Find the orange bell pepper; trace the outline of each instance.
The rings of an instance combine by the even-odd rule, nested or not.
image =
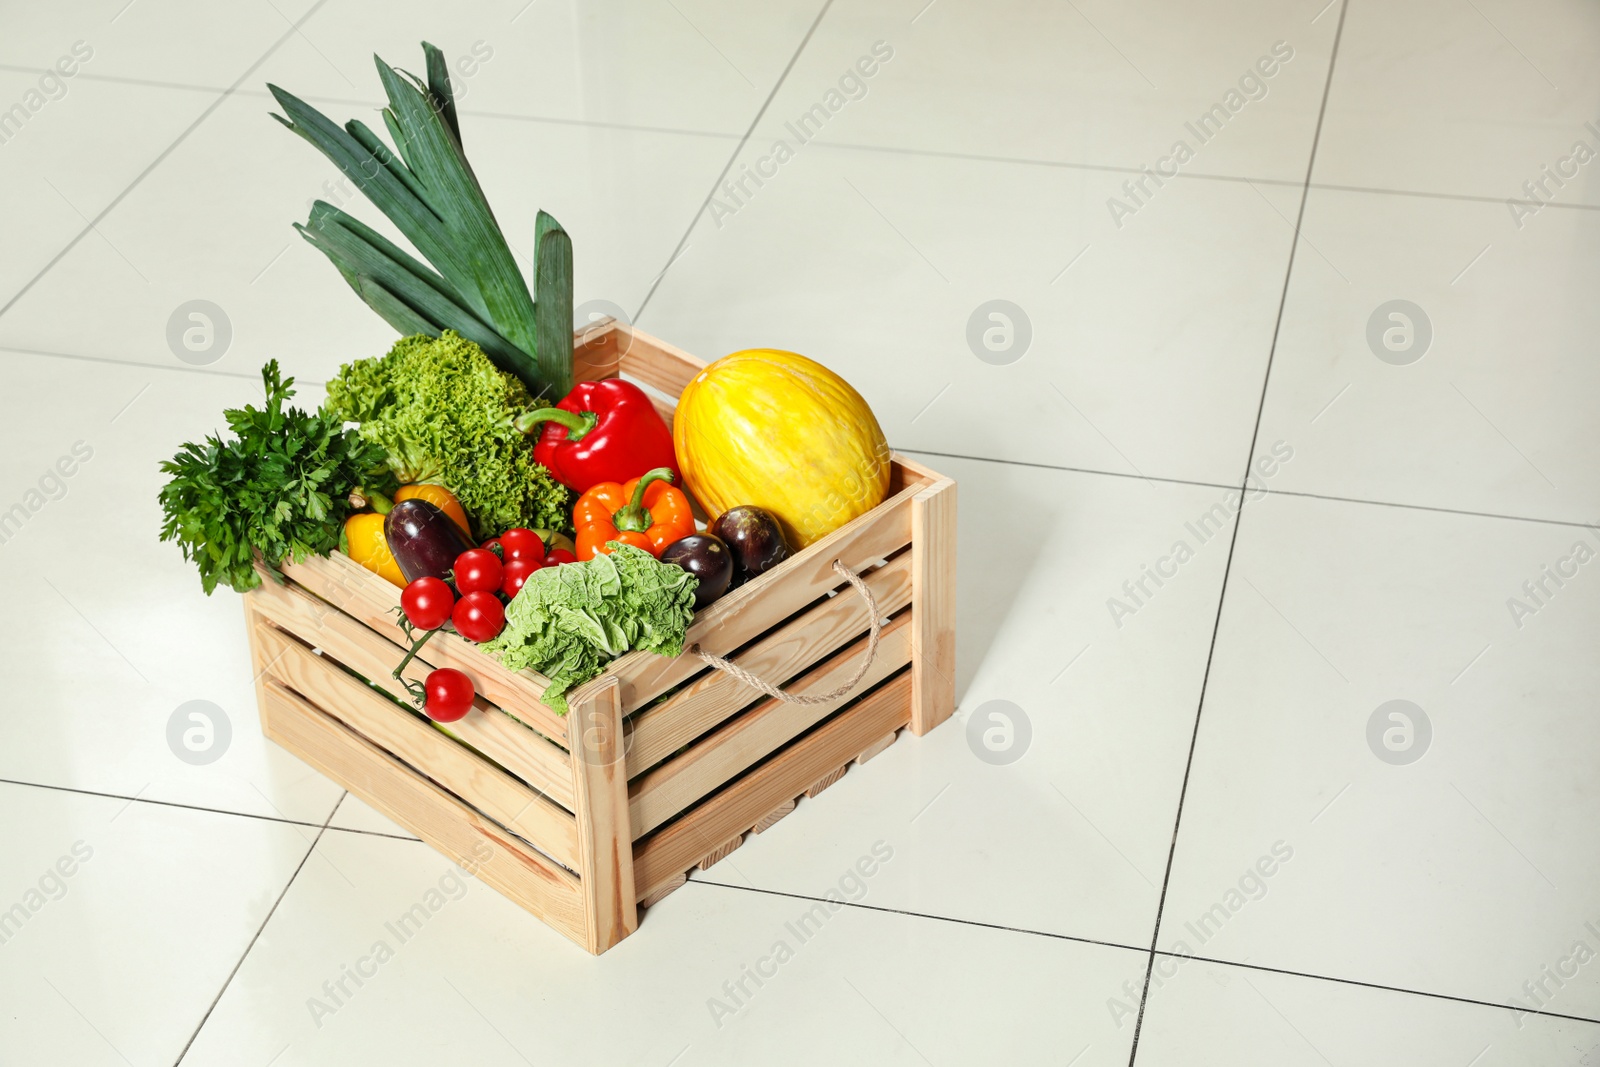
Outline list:
[[[606,542],[616,541],[643,549],[658,557],[667,546],[695,532],[695,522],[687,496],[671,484],[675,475],[668,468],[658,468],[625,483],[601,482],[584,492],[575,505],[573,515],[576,532],[577,560],[582,561],[610,551]]]

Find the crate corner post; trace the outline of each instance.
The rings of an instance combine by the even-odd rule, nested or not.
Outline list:
[[[913,649],[911,731],[920,737],[951,717],[955,706],[956,537],[957,487],[952,479],[940,478],[915,496],[912,501]]]
[[[574,782],[587,947],[592,954],[602,954],[637,929],[638,920],[620,682],[614,676],[604,675],[574,691],[569,698],[569,731]]]
[[[258,715],[264,734],[268,725],[267,710],[267,687],[269,683],[268,670],[271,664],[267,657],[259,631],[263,627],[269,625],[263,615],[257,610],[255,592],[245,592],[240,595],[253,674],[253,687],[256,697]]]

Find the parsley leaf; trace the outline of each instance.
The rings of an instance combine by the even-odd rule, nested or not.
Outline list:
[[[248,406],[223,412],[235,440],[224,441],[213,434],[200,443],[187,443],[160,469],[171,477],[158,496],[165,516],[160,539],[178,541],[185,558],[197,563],[206,595],[223,583],[242,593],[261,584],[253,563],[257,551],[273,571],[286,559],[298,562],[313,554],[326,555],[338,546],[343,523],[352,510],[347,498],[356,487],[387,488],[393,480],[377,474],[384,469],[385,451],[346,429],[336,417],[284,407],[293,392],[294,378],[283,379],[275,359],[261,369],[267,399],[261,408]]]

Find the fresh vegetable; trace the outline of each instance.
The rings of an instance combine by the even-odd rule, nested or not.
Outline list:
[[[534,531],[524,528],[513,528],[506,531],[499,539],[503,548],[504,558],[509,561],[522,560],[537,564],[542,562],[546,553],[546,547],[542,538]]]
[[[514,598],[523,586],[527,577],[544,565],[544,561],[535,562],[528,559],[510,559],[503,564],[503,577],[500,592],[509,599]]]
[[[478,592],[494,593],[500,589],[503,576],[503,565],[499,556],[491,551],[479,548],[463,552],[456,560],[453,566],[453,576],[457,589],[463,594]]]
[[[657,556],[671,543],[695,532],[695,522],[687,497],[670,483],[675,476],[668,468],[658,468],[625,483],[602,482],[593,486],[580,497],[574,509],[578,560],[586,560],[607,551],[610,541],[630,544]]]
[[[464,594],[456,603],[451,615],[451,621],[457,631],[468,640],[478,643],[488,642],[500,633],[505,623],[505,609],[493,592],[478,591]]]
[[[450,573],[457,558],[472,546],[453,522],[433,504],[420,500],[408,500],[395,505],[385,519],[385,535],[404,576],[409,582],[424,576],[443,578]]]
[[[805,547],[881,503],[888,490],[891,454],[883,434],[867,403],[848,383],[818,363],[790,352],[760,349],[735,353],[710,364],[691,381],[680,396],[674,419],[674,443],[687,488],[714,518],[737,504],[751,504],[773,512],[794,549]]]
[[[611,659],[635,648],[673,657],[682,653],[684,636],[693,612],[695,578],[681,568],[658,561],[646,551],[618,542],[611,550],[586,561],[541,569],[530,577],[508,607],[506,629],[485,648],[509,668],[538,670],[552,681],[543,698],[552,709],[565,713],[567,691],[600,673]]]
[[[602,482],[622,482],[656,468],[665,468],[677,474],[672,433],[642,388],[618,378],[580,383],[554,406],[528,412],[516,419],[518,429],[539,434],[534,450],[535,459],[551,471],[558,481],[581,493]]]
[[[534,533],[540,536],[544,543],[547,553],[557,549],[564,549],[570,553],[575,553],[576,547],[574,540],[564,533],[549,529],[535,529]]]
[[[406,581],[394,556],[388,545],[384,532],[385,516],[375,512],[364,512],[349,516],[344,525],[344,549],[353,560],[397,586],[404,586]]]
[[[776,518],[764,509],[741,504],[724,512],[711,524],[710,532],[727,543],[733,554],[736,586],[765,572],[790,556],[790,547]]]
[[[436,630],[450,620],[455,598],[448,584],[438,577],[423,576],[407,584],[401,593],[401,606],[407,619],[414,628],[428,631]]]
[[[475,695],[471,680],[465,673],[452,668],[437,668],[428,674],[424,682],[425,694],[424,712],[432,720],[442,723],[455,722],[464,717],[472,708]]]
[[[396,503],[411,499],[419,499],[434,504],[456,523],[465,535],[471,537],[471,526],[466,513],[455,494],[443,485],[427,483],[415,483],[401,486],[396,492],[393,499]]]
[[[164,518],[159,539],[177,541],[185,558],[198,564],[204,591],[209,595],[220,582],[242,593],[261,584],[252,559],[258,551],[268,567],[275,569],[286,559],[297,563],[314,554],[325,556],[338,546],[345,519],[353,509],[348,496],[361,484],[384,481],[382,451],[341,427],[340,420],[284,406],[293,393],[293,378],[282,379],[275,359],[261,369],[266,398],[261,408],[248,406],[223,412],[235,439],[225,442],[213,434],[200,444],[187,443],[160,468],[170,478],[158,495]]]
[[[329,258],[355,292],[401,335],[425,334],[436,337],[449,329],[481,345],[495,365],[519,379],[534,396],[559,397],[570,391],[572,371],[572,259],[570,238],[549,214],[538,213],[533,243],[537,300],[533,299],[465,156],[445,57],[425,41],[427,83],[374,59],[389,102],[382,115],[398,153],[357,119],[340,128],[307,103],[272,84],[268,87],[287,117],[273,116],[326,155],[383,212],[435,269],[428,267],[350,215],[320,200],[313,205],[308,224],[295,229]]]
[[[576,562],[578,557],[572,552],[563,548],[556,548],[549,551],[542,565],[543,568],[550,568]]]
[[[698,579],[695,597],[695,610],[710,604],[728,591],[734,571],[734,558],[727,545],[714,535],[693,534],[671,544],[661,553],[660,560],[680,567]]]
[[[525,437],[513,427],[513,419],[533,403],[527,391],[516,379],[496,369],[478,346],[449,331],[437,340],[417,335],[400,340],[385,356],[347,363],[328,385],[324,411],[336,418],[359,423],[360,436],[385,448],[391,470],[403,482],[436,482],[449,486],[480,531],[491,531],[516,526],[565,527],[570,492],[534,461]]]
[[[348,500],[352,508],[364,511],[369,509],[379,515],[386,515],[393,505],[393,500],[370,487],[358,486],[349,493]]]

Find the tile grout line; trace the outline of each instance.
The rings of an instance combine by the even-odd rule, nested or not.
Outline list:
[[[897,146],[835,142],[817,139],[810,142],[825,150],[870,152],[991,163],[1136,175],[1142,172],[1132,165],[1044,159]],[[1314,190],[1349,192],[1504,205],[1504,198],[1478,194],[1301,181],[1245,175],[1184,172],[1177,176],[1181,180],[1252,183],[1287,187],[1304,186]],[[461,114],[487,119],[684,136],[747,140],[754,130],[744,135],[727,132],[565,118],[556,116],[462,109]],[[218,87],[164,82],[113,75],[96,75],[83,71],[78,77],[100,82],[208,93],[226,92]],[[363,107],[374,106],[380,102],[314,94],[304,97],[308,102]],[[1551,202],[1544,206],[1567,210],[1600,211],[1600,204]],[[0,72],[45,73],[44,69],[0,62]],[[235,90],[232,95],[270,98],[264,90]]]
[[[714,180],[704,200],[692,217],[684,234],[668,259],[665,267],[655,277],[632,317],[634,323],[638,322],[668,270],[686,250],[690,236],[716,193],[720,184],[729,173],[740,153],[751,137],[831,6],[833,0],[826,0],[769,93],[731,154],[727,162]]]
[[[1198,696],[1196,712],[1178,800],[1171,839],[1154,921],[1146,972],[1140,996],[1128,1065],[1134,1067],[1146,1010],[1166,898],[1169,890],[1185,803],[1196,751],[1211,668],[1213,664],[1233,561],[1244,514],[1242,508],[1235,516],[1204,670]],[[1255,424],[1245,460],[1244,480],[1248,481],[1270,383],[1270,376],[1282,325],[1291,283],[1322,129],[1335,71],[1349,0],[1341,0],[1339,17],[1330,53],[1329,65],[1308,160],[1300,204],[1294,226],[1294,239],[1291,243],[1277,315],[1262,384]]]
[[[847,901],[833,901],[800,893],[691,878],[686,884],[707,886],[744,892],[831,904],[840,903],[847,907],[870,912],[896,915],[994,930],[1123,950],[1140,954],[1148,954],[1147,948],[1093,938],[1050,931],[1039,930],[971,919]]]
[[[1378,501],[1357,496],[1341,496],[1331,493],[1312,493],[1306,490],[1276,490],[1267,484],[1253,490],[1272,496],[1297,496],[1315,501],[1333,501],[1342,504],[1367,504],[1372,507],[1389,507],[1448,515],[1466,515],[1473,518],[1500,518],[1506,522],[1531,523],[1547,526],[1578,526],[1579,530],[1590,530],[1590,524],[1574,518],[1547,518],[1540,515],[1510,515],[1503,512],[1479,512],[1468,507],[1444,507],[1439,504],[1408,504],[1402,501]],[[989,456],[970,456],[964,453],[943,453],[926,448],[895,448],[903,453],[996,464],[1011,467],[1032,467],[1039,470],[1061,470],[1070,474],[1100,475],[1107,478],[1133,478],[1142,482],[1159,482],[1165,485],[1186,485],[1236,493],[1252,487],[1247,485],[1229,485],[1225,482],[1203,482],[1197,478],[1176,478],[1165,475],[1138,475],[1119,470],[1107,470]],[[73,352],[47,352],[41,349],[18,349],[0,344],[0,352],[114,366],[140,366],[145,370],[160,371],[256,381],[260,374],[247,374],[243,371],[215,371],[197,366],[145,363],[95,355],[78,355]],[[327,383],[297,378],[296,384],[321,388]]]
[[[174,1067],[179,1067],[223,996],[279,907],[321,840],[348,791],[343,791],[339,799],[332,808],[327,819],[311,842],[309,847],[238,960],[223,983],[174,1063]]]
[[[1190,960],[1249,970],[1404,994],[1524,1014],[1600,1025],[1600,1018],[1594,1018],[1525,1008],[1512,1004],[1504,1004],[1467,997],[1349,978],[1345,978],[1245,962],[1240,962],[1157,950],[1155,954],[1180,961]]]
[[[1572,527],[1589,530],[1594,528],[1593,524],[1578,520],[1568,520],[1385,500],[1351,497],[1307,491],[1277,489],[1264,485],[1252,487],[1156,475],[1141,475],[1132,473],[991,457],[966,455],[905,447],[894,450],[912,454],[996,464],[1194,487],[1213,488],[1231,492],[1253,491],[1265,495],[1287,496],[1336,502],[1520,522]]]
[[[838,903],[845,907],[868,912],[898,915],[914,918],[1104,947],[1180,960],[1190,960],[1246,970],[1269,973],[1460,1003],[1497,1010],[1510,1011],[1599,1025],[1600,1019],[1542,1011],[1450,994],[1246,962],[1148,949],[1143,947],[1045,930],[1011,926],[953,916],[847,901],[833,901],[808,894],[692,878],[687,884],[822,903]]]
[[[196,365],[152,363],[108,357],[0,345],[0,352],[21,355],[140,368],[153,370],[260,381],[260,372],[214,370]],[[325,382],[302,379],[296,375],[296,385],[323,387]]]
[[[4,778],[0,778],[0,785],[10,785],[27,788],[35,788],[78,795],[160,806],[211,814],[306,827],[323,827],[339,832],[362,834],[406,841],[421,841],[416,837],[350,827],[331,827],[331,814],[328,823],[320,824],[312,821],[211,807],[150,798],[136,795],[132,796],[74,787]],[[337,803],[334,809],[335,815],[338,809]]]
[[[91,219],[61,250],[0,308],[1,318],[75,247],[163,162],[213,113],[234,94],[238,87],[279,50],[328,0],[316,0],[307,11],[226,89],[221,92],[190,125],[186,128],[114,198]]]

